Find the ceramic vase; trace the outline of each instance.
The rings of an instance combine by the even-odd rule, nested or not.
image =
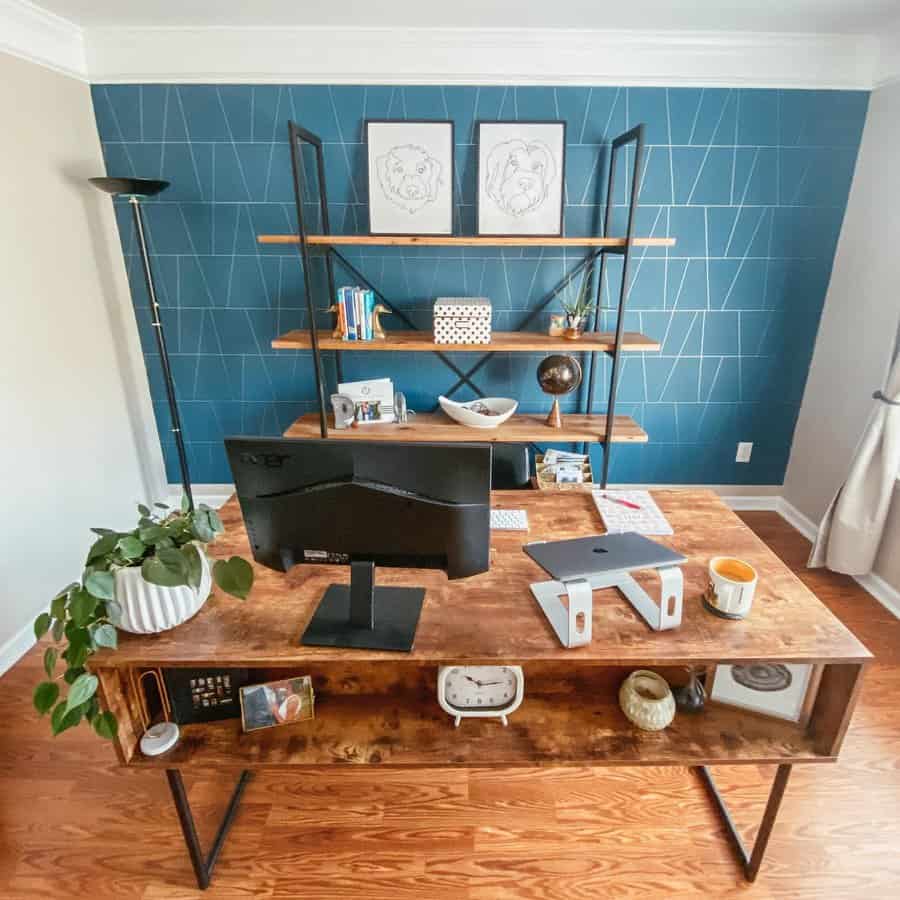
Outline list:
[[[565,319],[565,326],[563,332],[563,337],[570,340],[577,340],[581,338],[586,328],[587,322],[587,316],[575,316],[566,314]]]
[[[639,728],[649,731],[658,731],[664,729],[673,721],[676,709],[674,698],[667,682],[660,675],[648,670],[637,670],[630,674],[621,686],[619,693],[619,703],[626,717]]]
[[[212,587],[212,580],[210,562],[203,549],[198,547],[201,560],[201,579],[198,589],[188,586],[166,587],[152,584],[143,578],[140,567],[130,567],[117,570],[115,574],[115,598],[122,608],[122,618],[117,627],[124,631],[141,634],[158,633],[172,628],[184,622],[197,613],[209,597]]]

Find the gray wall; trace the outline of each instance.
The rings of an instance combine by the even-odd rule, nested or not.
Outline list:
[[[900,305],[900,172],[897,149],[900,144],[900,82],[875,90],[870,100],[863,138],[797,427],[785,482],[784,497],[817,524],[842,481],[873,405],[870,394],[883,385],[897,336]],[[896,489],[885,544],[876,565],[876,573],[900,590],[900,489]]]
[[[155,484],[164,484],[158,440],[140,423],[153,420],[110,200],[86,183],[86,178],[104,171],[88,85],[0,52],[0,103],[4,126],[0,152],[3,187],[0,209],[0,243],[5,249],[0,275],[3,320],[0,337],[3,376],[0,380],[0,492],[4,506],[4,525],[0,539],[0,672],[27,647],[29,622],[48,604],[54,591],[79,577],[92,526],[124,527],[132,523],[135,502],[147,500]]]

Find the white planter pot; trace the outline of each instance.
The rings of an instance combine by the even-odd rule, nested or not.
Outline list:
[[[197,613],[209,597],[212,587],[211,567],[206,554],[198,547],[201,559],[201,580],[198,590],[189,586],[165,587],[149,583],[142,576],[140,567],[130,567],[117,570],[115,574],[115,598],[122,608],[122,619],[117,627],[127,632],[145,634],[162,632],[183,623]]]

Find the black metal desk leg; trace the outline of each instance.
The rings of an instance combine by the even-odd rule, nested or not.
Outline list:
[[[778,812],[792,768],[792,764],[782,764],[778,767],[755,842],[752,851],[748,853],[719,791],[708,768],[704,766],[695,767],[702,779],[720,816],[727,828],[729,837],[744,871],[745,878],[752,883],[757,877]]]
[[[224,817],[219,827],[208,857],[204,859],[180,770],[176,769],[167,769],[166,774],[199,888],[204,890],[209,887],[214,868],[228,832],[235,818],[242,794],[252,775],[251,771],[243,770],[234,790]]]

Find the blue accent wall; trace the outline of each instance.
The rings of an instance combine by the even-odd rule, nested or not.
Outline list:
[[[310,354],[269,348],[274,335],[307,324],[300,266],[295,249],[258,246],[255,235],[296,231],[286,123],[291,118],[323,138],[331,230],[358,234],[367,230],[364,118],[452,118],[456,125],[455,232],[474,233],[476,119],[566,119],[567,127],[565,230],[570,235],[593,234],[603,205],[610,139],[638,123],[646,123],[648,150],[636,233],[677,238],[676,247],[636,251],[626,326],[662,341],[662,353],[626,356],[617,411],[633,416],[650,434],[650,444],[615,447],[611,479],[620,482],[769,484],[782,482],[866,113],[867,92],[728,89],[130,85],[94,85],[92,93],[108,173],[168,179],[173,187],[144,207],[193,476],[196,482],[231,482],[221,440],[225,434],[280,434],[299,414],[316,409]],[[531,307],[580,257],[571,250],[419,248],[404,251],[375,248],[346,254],[422,329],[430,326],[430,302],[438,295],[479,294],[493,299],[495,330],[513,330]],[[456,377],[431,354],[344,354],[344,378],[391,376],[415,409],[428,409]],[[170,481],[180,480],[129,209],[119,201],[116,212]],[[487,394],[518,397],[523,411],[546,411],[550,404],[534,382],[538,356],[497,354],[477,375]],[[615,185],[616,233],[623,231],[627,183],[624,177]],[[734,463],[737,441],[754,442],[751,464]],[[610,364],[603,358],[598,396],[603,411]],[[615,289],[619,260],[608,266],[609,287]],[[461,353],[454,358],[464,368],[480,357]],[[583,399],[573,394],[562,406],[574,410]],[[338,270],[337,285],[356,282]]]

